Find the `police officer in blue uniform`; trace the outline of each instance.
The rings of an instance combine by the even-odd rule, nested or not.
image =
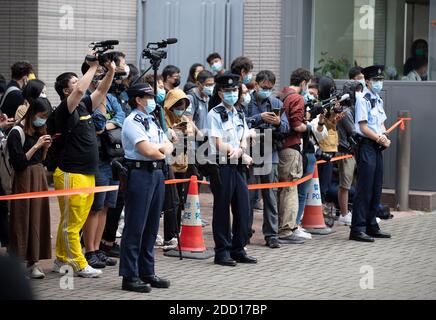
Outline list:
[[[235,266],[239,263],[255,264],[258,260],[247,255],[244,249],[249,239],[249,216],[250,212],[249,203],[249,195],[245,175],[248,165],[252,163],[252,159],[246,154],[247,148],[247,138],[249,131],[243,111],[237,110],[235,106],[239,99],[240,76],[229,73],[216,77],[216,89],[222,102],[208,113],[208,118],[210,159],[217,165],[218,179],[211,179],[211,189],[214,197],[213,212],[213,233],[215,244],[215,264],[226,266]],[[230,221],[230,207],[232,208],[233,218],[233,225],[231,229]]]
[[[124,122],[122,140],[125,152],[125,159],[124,163],[128,170],[127,186],[125,192],[125,225],[121,243],[119,275],[123,277],[122,290],[146,293],[151,291],[151,287],[160,288],[167,288],[171,285],[169,281],[156,276],[154,268],[154,245],[158,232],[160,216],[164,202],[164,196],[165,190],[164,181],[165,157],[172,152],[173,147],[160,127],[152,114],[156,107],[153,90],[149,84],[136,84],[128,89],[129,103],[133,110]]]
[[[381,231],[376,219],[376,209],[380,202],[382,192],[383,174],[383,160],[382,151],[390,147],[391,142],[386,133],[386,129],[384,123],[387,118],[383,106],[383,101],[380,96],[383,86],[383,78],[384,66],[375,65],[364,69],[362,73],[364,73],[366,84],[363,94],[356,96],[356,110],[355,121],[356,131],[359,137],[359,147],[357,161],[358,170],[357,185],[357,190],[354,202],[350,240],[365,242],[375,242],[374,238],[389,238],[392,236]]]

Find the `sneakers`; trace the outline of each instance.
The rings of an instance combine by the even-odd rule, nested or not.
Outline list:
[[[119,258],[120,256],[120,247],[116,242],[111,246],[107,245],[103,243],[100,243],[100,250],[104,252],[107,257]]]
[[[376,218],[377,224],[380,224],[382,220],[381,218],[377,217]]]
[[[96,252],[87,252],[86,254],[85,252],[85,257],[88,263],[92,268],[101,269],[106,267],[106,263],[101,261],[96,254]]]
[[[42,268],[39,267],[37,263],[34,264],[28,268],[28,274],[31,279],[41,279],[45,278],[45,275],[42,269]]]
[[[281,247],[278,239],[274,237],[272,237],[266,240],[266,246],[272,249],[280,248]]]
[[[68,264],[62,262],[57,259],[55,259],[53,264],[53,268],[52,271],[56,273],[61,273],[61,268],[64,266]]]
[[[106,266],[114,266],[117,264],[117,260],[110,258],[106,255],[104,251],[100,250],[99,250],[95,252],[96,254],[96,255],[101,262],[105,263]]]
[[[77,276],[85,278],[95,278],[99,277],[102,273],[102,271],[100,270],[95,269],[89,265],[88,264],[85,268],[77,272],[76,273]]]
[[[164,241],[162,237],[158,234],[155,242],[155,247],[162,247],[164,245]]]
[[[164,241],[163,246],[163,250],[169,250],[176,249],[178,246],[178,242],[176,238],[174,238],[169,241]]]
[[[299,227],[298,228],[298,229],[294,231],[294,235],[297,237],[301,238],[305,240],[310,240],[312,239],[312,235],[304,230],[303,228]]]
[[[279,237],[279,243],[282,244],[304,244],[305,242],[305,240],[303,238],[297,237],[294,233],[290,235],[285,237]]]
[[[345,216],[343,216],[341,215],[338,220],[339,225],[344,226],[351,226],[352,220],[352,214],[351,212],[347,212],[349,213]]]

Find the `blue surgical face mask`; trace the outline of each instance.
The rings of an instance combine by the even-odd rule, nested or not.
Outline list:
[[[247,85],[252,82],[253,77],[252,73],[248,73],[250,74],[245,75],[243,79],[243,83],[246,85]]]
[[[239,98],[239,92],[237,91],[235,92],[224,92],[224,97],[223,102],[227,104],[227,105],[234,106],[237,102]]]
[[[379,94],[380,94],[383,88],[383,81],[379,80],[377,81],[371,81],[372,83],[372,88],[374,93]]]
[[[148,99],[147,101],[147,105],[145,107],[145,111],[149,114],[155,111],[156,107],[156,103],[154,99]]]
[[[158,89],[157,92],[157,97],[156,95],[157,101],[160,105],[161,104],[165,101],[166,96],[166,92],[165,89]]]
[[[306,92],[306,94],[304,96],[305,103],[309,103],[307,102],[312,101],[316,100],[316,98],[308,92]]]
[[[366,83],[365,79],[362,79],[357,81],[362,84],[364,90],[366,87]]]
[[[251,103],[251,95],[248,93],[247,92],[244,96],[244,102],[243,100],[242,105],[247,106]]]
[[[207,96],[212,96],[213,94],[213,92],[215,87],[214,85],[212,86],[204,86],[203,89],[204,94],[209,95]]]
[[[185,110],[173,110],[173,112],[176,116],[180,118],[181,117],[182,117],[185,112]]]
[[[261,99],[265,99],[269,98],[272,94],[272,90],[260,89],[258,92],[258,94]]]
[[[211,67],[212,71],[217,73],[223,70],[223,64],[221,62],[218,62],[214,63]]]
[[[45,125],[47,121],[47,119],[43,119],[36,117],[37,118],[33,121],[33,125],[36,127],[41,127]]]

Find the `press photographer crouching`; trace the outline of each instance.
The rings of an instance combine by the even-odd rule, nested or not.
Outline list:
[[[249,183],[254,183],[256,175],[260,179],[260,183],[276,183],[279,181],[278,176],[278,167],[279,159],[278,152],[280,151],[282,140],[289,131],[289,123],[287,117],[282,115],[283,103],[278,99],[272,96],[273,90],[276,82],[276,78],[273,72],[266,70],[258,73],[256,77],[256,82],[255,91],[251,95],[251,101],[246,108],[247,112],[247,122],[250,129],[255,129],[258,136],[257,146],[263,146],[268,143],[266,148],[254,148],[252,155],[253,159],[264,159],[263,163],[259,163],[250,177]],[[262,228],[267,246],[271,248],[279,248],[280,246],[278,239],[278,206],[277,189],[263,189],[262,196],[264,205],[263,212],[264,223]],[[253,207],[255,203],[255,191],[250,191],[250,228],[252,228],[253,218]]]

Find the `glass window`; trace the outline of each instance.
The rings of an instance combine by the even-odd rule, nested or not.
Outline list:
[[[428,52],[430,0],[314,0],[313,25],[313,61],[314,71],[319,74],[329,75],[337,79],[347,79],[349,69],[353,66],[359,66],[364,67],[375,64],[382,64],[386,66],[386,79],[395,80],[428,80]]]

